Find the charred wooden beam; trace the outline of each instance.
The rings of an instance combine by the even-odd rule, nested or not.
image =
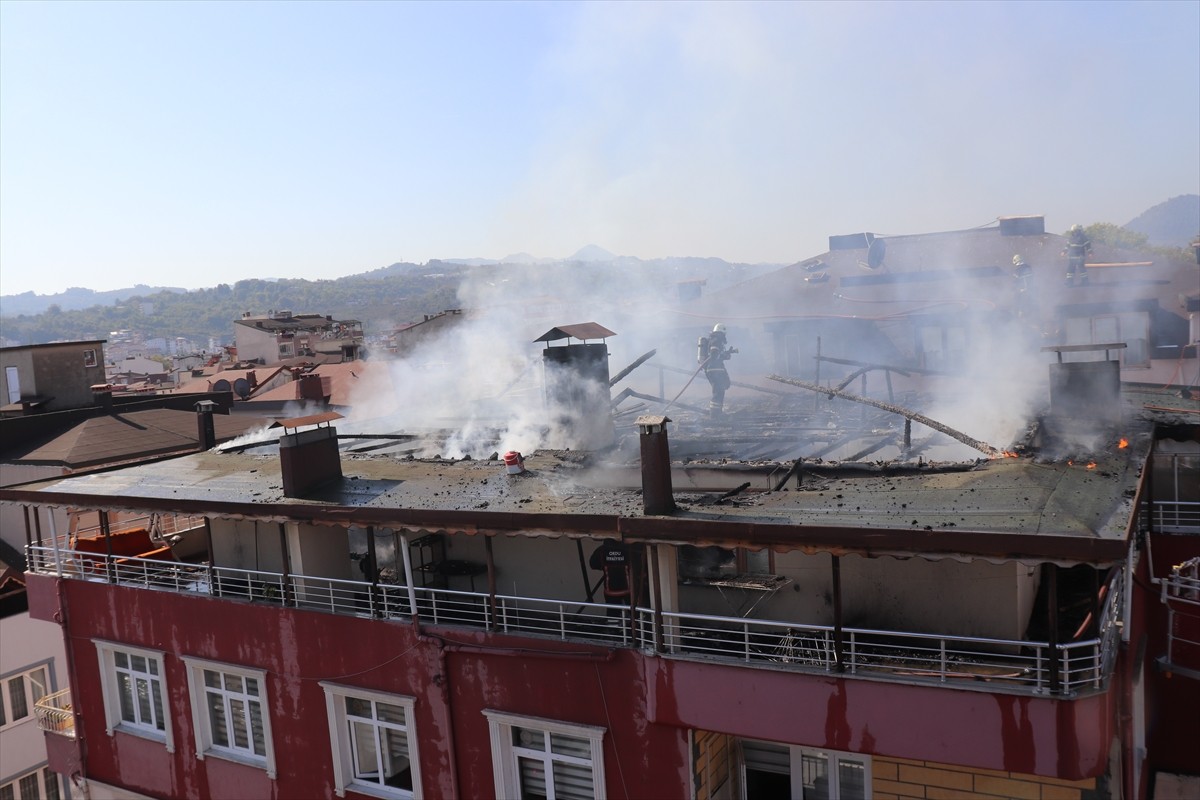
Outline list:
[[[731,381],[730,385],[736,387],[749,389],[760,392],[774,395],[782,397],[792,397],[791,393],[770,388],[742,382],[735,381]],[[693,375],[692,371],[660,364],[653,364],[657,367],[662,370],[688,375]]]
[[[902,374],[907,376],[911,374],[932,375],[951,375],[951,373],[909,366],[901,367],[862,361],[824,356],[819,355],[813,356],[816,361],[871,369],[879,369]]]
[[[610,379],[609,384],[610,388],[614,386],[621,380],[643,363],[656,354],[656,348],[644,354],[615,375]]]
[[[873,406],[918,422],[953,438],[991,457],[1003,456],[1003,451],[987,443],[969,436],[957,430],[936,421],[918,412],[888,403],[852,394],[836,389],[823,387],[806,381],[775,375],[768,375],[769,379],[824,394],[830,397],[836,397]]]

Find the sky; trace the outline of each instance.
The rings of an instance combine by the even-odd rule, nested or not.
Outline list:
[[[868,231],[885,235],[971,228],[1007,215],[1044,214],[1050,232],[1099,221],[1122,224],[1169,197],[1200,192],[1200,2],[739,3],[563,2],[32,2],[0,0],[0,294],[55,293],[74,286],[106,291],[138,284],[199,288],[251,278],[331,279],[406,261],[529,254],[564,258],[587,244],[638,257],[705,256],[746,263],[791,263],[826,251],[828,235]]]

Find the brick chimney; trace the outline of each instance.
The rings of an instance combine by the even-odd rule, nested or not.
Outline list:
[[[327,426],[286,434],[279,439],[279,447],[284,495],[291,497],[304,497],[320,485],[343,478],[341,468],[336,429],[331,426]]]
[[[648,515],[668,515],[674,513],[676,508],[673,498],[670,459],[666,425],[670,420],[667,416],[644,415],[637,418],[636,423],[640,436],[640,443],[644,513]]]

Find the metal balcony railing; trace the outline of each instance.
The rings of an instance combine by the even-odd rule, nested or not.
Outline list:
[[[415,614],[427,624],[474,627],[504,633],[641,648],[667,656],[706,659],[797,671],[833,672],[908,682],[953,683],[957,686],[1070,695],[1101,689],[1112,671],[1120,641],[1123,573],[1117,570],[1099,614],[1099,633],[1095,638],[1050,646],[1048,642],[853,628],[842,628],[840,648],[834,627],[784,621],[657,611],[596,603],[429,588],[220,567],[138,558],[119,558],[60,549],[57,560],[62,576],[150,589],[189,592],[362,617],[404,620]],[[29,572],[59,574],[52,547],[27,547]]]
[[[1169,533],[1200,533],[1200,502],[1169,501],[1157,500],[1143,507],[1143,524],[1152,523],[1152,530]]]
[[[42,731],[56,734],[72,739],[76,737],[74,714],[72,708],[71,692],[69,688],[42,697],[34,703],[34,711],[38,726]]]

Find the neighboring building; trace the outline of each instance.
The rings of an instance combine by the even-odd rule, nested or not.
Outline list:
[[[364,403],[375,397],[390,396],[395,393],[390,362],[373,360],[347,363],[324,363],[308,369],[296,369],[291,380],[285,383],[277,382],[265,391],[256,392],[246,405],[258,414],[280,412],[296,402],[322,408],[350,409],[357,400]]]
[[[104,339],[72,342],[30,345],[0,349],[0,364],[3,368],[3,376],[0,380],[0,414],[10,416],[61,410],[89,405],[93,399],[91,386],[105,383]]]
[[[264,316],[255,316],[248,312],[234,324],[238,358],[244,361],[256,361],[266,365],[299,356],[336,355],[347,361],[362,358],[363,334],[361,323],[356,320],[337,320],[317,314],[293,314],[289,311],[271,312]]]
[[[66,688],[65,653],[60,629],[56,625],[30,619],[23,575],[23,560],[0,546],[0,566],[0,797],[21,800],[28,798],[55,800],[71,796],[61,777],[49,768],[44,734],[35,717],[35,704]],[[14,566],[6,563],[10,558],[20,563]]]
[[[432,315],[428,314],[419,322],[406,324],[396,327],[387,338],[384,348],[390,353],[401,356],[410,355],[417,347],[426,347],[448,331],[452,329],[465,319],[462,309],[449,309]]]
[[[1197,550],[1200,518],[1165,485],[1197,486],[1200,433],[1188,404],[1166,415],[1149,413],[1154,398],[1125,397],[1119,423],[1100,425],[1086,461],[1055,456],[1075,419],[1054,415],[1016,456],[955,463],[671,463],[667,418],[646,415],[626,432],[641,450],[641,469],[574,451],[546,451],[521,459],[444,461],[340,454],[328,416],[291,421],[276,451],[204,454],[0,491],[0,500],[29,509],[31,611],[36,619],[61,619],[71,653],[71,734],[47,733],[51,768],[87,783],[91,796],[521,797],[864,798],[911,797],[1148,798],[1157,774],[1193,772],[1198,665],[1174,649],[1169,682],[1151,676],[1168,652],[1167,594],[1189,597],[1188,575],[1160,588],[1164,560]],[[173,526],[199,557],[145,556],[53,541],[38,519],[61,505],[108,514],[141,512],[192,522]],[[605,554],[606,573],[587,566],[597,547]]]
[[[1045,232],[1042,217],[1002,218],[996,227],[887,237],[866,233],[830,237],[830,251],[681,305],[680,321],[732,323],[731,340],[740,342],[743,364],[753,353],[763,371],[804,378],[837,377],[836,367],[815,357],[848,359],[959,375],[977,369],[988,354],[983,346],[998,324],[1012,324],[1013,335],[1041,345],[1124,344],[1117,354],[1124,382],[1162,385],[1178,379],[1181,363],[1194,365],[1200,340],[1200,317],[1195,300],[1200,271],[1190,260],[1172,261],[1157,254],[1135,254],[1098,244],[1088,261],[1086,285],[1064,285],[1066,238]],[[1027,273],[1014,268],[1014,255],[1028,265]]]

